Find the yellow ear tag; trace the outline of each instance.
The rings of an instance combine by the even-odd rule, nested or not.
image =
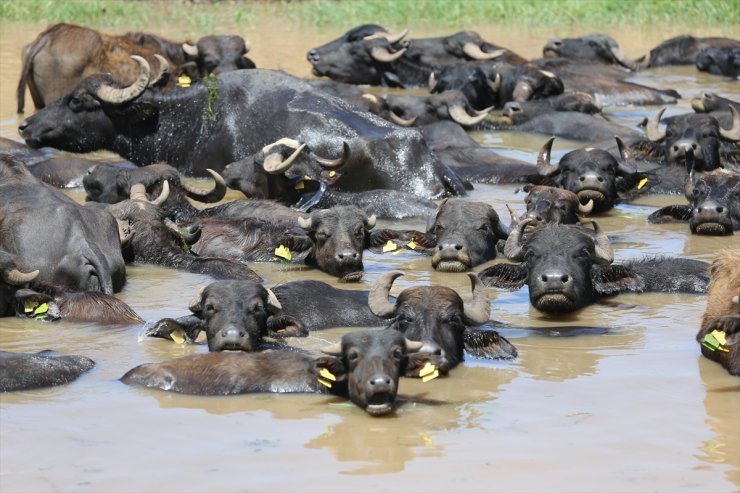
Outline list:
[[[335,381],[336,381],[336,376],[331,373],[327,368],[322,368],[320,372],[319,373],[321,377],[323,377],[328,380]]]
[[[415,249],[417,245],[416,244],[414,241],[410,241],[406,246],[411,249]]]
[[[190,77],[185,74],[181,74],[178,78],[178,80],[177,85],[184,88],[190,87],[192,81],[191,81]]]
[[[294,189],[296,190],[300,190],[304,189],[305,186],[303,181],[300,182],[298,182],[295,186],[294,184]]]
[[[308,175],[304,175],[304,179],[307,180],[311,180],[312,178]]]
[[[329,172],[329,177],[334,177],[336,174],[337,173],[333,170]]]
[[[714,330],[711,334],[713,335],[715,339],[719,342],[720,346],[719,345],[718,349],[725,352],[729,352],[729,350],[726,346],[726,335],[724,331]]]
[[[182,344],[185,342],[184,331],[181,329],[176,329],[170,334],[170,338],[176,343],[178,344]]]
[[[332,383],[320,377],[316,380],[318,380],[318,382],[328,388],[332,388]]]
[[[395,251],[398,247],[392,240],[388,240],[388,242],[383,246],[382,251],[384,253],[391,252]]]
[[[424,366],[420,371],[418,376],[422,378],[422,382],[425,383],[439,376],[439,372],[436,368],[436,366],[428,362]]]
[[[31,313],[35,310],[37,305],[35,301],[31,300],[25,300],[24,303],[24,313]]]
[[[279,246],[279,247],[275,249],[275,255],[280,258],[287,260],[285,261],[289,261],[292,259],[292,255],[290,251],[286,246],[282,245]]]
[[[648,178],[644,178],[638,183],[637,188],[638,190],[643,188],[648,182]]]
[[[719,350],[725,352],[729,352],[729,349],[725,346],[726,342],[726,335],[724,331],[715,330],[710,333],[705,335],[701,345],[703,345],[712,351]]]

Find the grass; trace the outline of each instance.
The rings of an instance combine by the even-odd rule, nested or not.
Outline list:
[[[585,25],[646,27],[668,23],[674,26],[738,26],[739,0],[343,0],[262,1],[174,0],[0,0],[0,21],[31,22],[71,22],[104,29],[139,29],[151,26],[158,19],[166,18],[186,26],[193,32],[213,31],[223,22],[249,26],[255,24],[261,15],[281,15],[289,21],[309,25],[350,27],[364,23],[377,23],[383,25],[431,25],[460,28],[469,25],[514,23],[534,26]]]

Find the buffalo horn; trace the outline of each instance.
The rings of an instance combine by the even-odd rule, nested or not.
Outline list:
[[[413,341],[407,338],[405,338],[406,353],[412,353],[417,352],[423,347],[423,343],[419,341]]]
[[[17,269],[10,269],[3,272],[3,278],[8,284],[15,285],[21,285],[29,282],[36,278],[39,274],[39,270],[35,270],[31,272],[27,273],[22,272]]]
[[[121,246],[123,247],[127,246],[133,236],[131,229],[131,222],[127,220],[116,219],[118,225],[119,237]]]
[[[589,199],[587,203],[585,205],[580,203],[579,201],[578,206],[578,210],[581,215],[587,215],[592,211],[593,207],[594,204],[592,199]]]
[[[521,261],[523,258],[523,247],[521,237],[526,226],[534,222],[532,218],[526,218],[519,222],[509,236],[505,244],[504,250],[504,254],[509,260],[516,261]]]
[[[490,78],[487,78],[487,84],[490,89],[493,93],[497,93],[499,90],[501,86],[501,77],[499,73],[496,73],[495,77],[493,81],[490,80]]]
[[[645,130],[646,135],[650,141],[656,142],[662,140],[665,136],[665,129],[660,129],[660,120],[666,109],[665,107],[660,110],[652,117],[648,121]]]
[[[720,132],[721,136],[728,140],[735,141],[740,140],[740,116],[734,106],[730,106],[730,110],[732,114],[732,126],[729,130],[725,129],[720,126]]]
[[[189,304],[189,308],[191,312],[196,313],[202,311],[203,307],[202,306],[202,296],[205,288],[201,287],[191,300]]]
[[[301,228],[305,230],[310,230],[312,226],[312,220],[309,216],[309,218],[305,218],[299,215],[298,219],[298,223]]]
[[[686,197],[688,201],[693,201],[694,195],[695,181],[694,164],[694,160],[693,149],[687,149],[685,154],[686,168],[687,174],[685,178],[684,185],[684,192]]]
[[[143,58],[137,55],[132,55],[131,58],[140,64],[140,73],[138,79],[129,86],[121,89],[113,87],[107,84],[103,84],[95,91],[95,96],[102,101],[114,104],[120,104],[124,102],[129,101],[139,96],[146,88],[149,82],[150,72],[150,67],[147,61]]]
[[[629,148],[623,141],[620,137],[615,137],[618,147],[619,152],[621,159],[618,165],[618,171],[623,175],[634,175],[637,171],[631,152]]]
[[[377,220],[377,218],[375,214],[372,214],[367,220],[367,228],[370,229],[374,228],[376,224]]]
[[[513,97],[514,101],[520,102],[529,100],[533,93],[533,89],[530,83],[523,81],[519,81],[516,85],[513,92]]]
[[[624,54],[618,45],[610,44],[609,48],[616,61],[623,66],[631,70],[637,70],[640,66],[634,61],[629,60]]]
[[[403,55],[406,50],[406,48],[401,49],[393,53],[390,52],[386,47],[376,46],[371,49],[371,55],[373,59],[380,62],[387,63],[392,62],[398,59]]]
[[[409,119],[405,119],[396,114],[392,111],[390,111],[389,114],[390,119],[395,123],[400,126],[408,127],[413,126],[417,119],[416,116]]]
[[[377,316],[381,318],[392,318],[395,310],[395,304],[390,303],[388,300],[389,293],[395,279],[405,274],[396,270],[387,273],[379,277],[371,289],[368,299],[368,305],[371,311]]]
[[[481,325],[488,321],[490,317],[490,302],[487,290],[478,276],[473,272],[468,272],[467,274],[471,282],[471,287],[473,296],[473,300],[472,304],[464,306],[464,316],[467,322],[472,325]]]
[[[449,199],[450,198],[445,198],[438,206],[434,213],[429,217],[426,226],[426,231],[429,232],[432,227],[436,222],[439,215],[442,209]]]
[[[164,218],[164,223],[167,228],[173,233],[179,237],[181,237],[181,235],[180,228],[172,220],[168,218]]]
[[[190,43],[182,43],[182,48],[185,53],[191,57],[196,58],[198,57],[199,53],[197,46],[189,44]]]
[[[387,40],[390,44],[394,44],[398,42],[404,38],[408,33],[408,29],[405,29],[398,34],[393,36],[386,32],[377,32],[367,36],[362,39],[369,41],[377,39],[383,39]]]
[[[154,54],[154,58],[158,61],[158,68],[157,72],[154,76],[150,78],[148,85],[153,86],[160,82],[164,76],[170,72],[170,66],[168,62],[165,58],[158,54]]]
[[[181,181],[181,186],[189,197],[200,202],[207,203],[212,203],[217,202],[223,199],[226,193],[227,187],[224,178],[217,172],[211,169],[205,169],[211,175],[214,180],[215,184],[213,189],[209,191],[205,191]]]
[[[478,123],[487,117],[488,113],[484,112],[476,116],[472,116],[468,114],[462,105],[455,105],[447,108],[450,116],[453,120],[461,125],[468,126],[474,125]]]
[[[537,163],[537,170],[540,175],[550,176],[556,173],[559,168],[559,164],[550,164],[552,146],[555,139],[553,136],[545,143],[538,154]]]
[[[598,263],[607,265],[612,263],[614,259],[614,253],[606,234],[600,227],[596,221],[592,221],[592,223],[596,236],[595,256]]]
[[[436,78],[434,72],[432,72],[429,77],[428,84],[430,92],[434,92],[437,83]]]
[[[490,52],[484,52],[477,44],[470,42],[464,44],[463,51],[466,55],[472,59],[477,60],[490,60],[498,57],[504,54],[506,50],[501,49]]]
[[[286,171],[290,168],[297,157],[307,145],[302,143],[289,157],[283,160],[281,154],[277,152],[267,155],[264,160],[263,167],[266,172],[273,175],[282,173]]]
[[[159,206],[167,200],[170,190],[168,180],[164,180],[162,184],[162,190],[157,198],[153,200],[148,200],[146,193],[146,188],[144,184],[140,183],[133,184],[130,188],[130,199],[135,201],[146,202]]]
[[[514,225],[518,224],[519,220],[518,216],[512,207],[507,203],[506,202],[506,207],[510,215],[512,222]]]
[[[342,357],[342,346],[340,341],[329,346],[324,347],[320,349],[321,352],[328,355],[333,356]]]
[[[341,166],[345,164],[349,161],[351,151],[349,144],[345,141],[343,141],[343,145],[342,154],[339,158],[335,159],[323,158],[318,156],[314,154],[314,157],[319,164],[323,167],[330,168]]]
[[[271,289],[267,289],[267,296],[268,294],[267,304],[268,310],[273,313],[276,313],[283,309],[278,299],[275,294]]]
[[[302,144],[298,141],[290,138],[284,137],[273,143],[269,144],[262,148],[261,152],[264,154],[269,154],[273,147],[275,147],[279,145],[283,145],[295,149],[297,149]]]

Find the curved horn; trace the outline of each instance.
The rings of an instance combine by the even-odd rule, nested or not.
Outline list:
[[[518,224],[519,220],[518,216],[512,207],[507,203],[505,205],[510,215],[512,222],[514,225]]]
[[[35,270],[28,273],[24,273],[17,269],[10,269],[3,272],[3,278],[8,284],[15,285],[21,285],[29,282],[36,278],[39,274],[39,270]]]
[[[394,36],[386,32],[377,32],[367,36],[362,39],[369,41],[377,39],[383,39],[387,40],[390,44],[394,44],[398,42],[404,38],[408,33],[409,31],[408,28],[398,34]]]
[[[203,307],[202,306],[202,295],[205,288],[201,287],[191,300],[189,304],[189,308],[191,312],[196,313],[202,311]]]
[[[328,355],[340,357],[342,356],[342,346],[340,341],[336,343],[319,349],[321,352]]]
[[[526,218],[518,223],[507,239],[504,249],[504,254],[509,260],[520,261],[523,259],[523,247],[521,237],[526,226],[534,222],[532,218]]]
[[[279,145],[283,145],[295,149],[297,149],[302,144],[298,141],[290,138],[285,137],[280,139],[273,143],[267,145],[262,148],[261,152],[264,154],[269,154],[273,147],[275,147]]]
[[[533,93],[533,88],[529,82],[523,81],[519,81],[516,85],[513,92],[513,97],[514,101],[520,102],[529,100],[529,99]]]
[[[299,215],[298,219],[298,223],[301,228],[305,230],[310,230],[312,226],[312,220],[309,216],[309,218],[305,218]]]
[[[592,211],[594,204],[592,199],[589,199],[587,203],[585,205],[580,203],[579,201],[578,206],[578,210],[580,215],[588,215]]]
[[[343,141],[343,145],[342,156],[336,159],[332,159],[324,158],[314,155],[314,157],[319,164],[323,167],[331,168],[340,166],[345,164],[349,161],[351,150],[349,144],[345,141]]]
[[[688,201],[693,201],[694,197],[694,190],[695,186],[696,176],[694,172],[694,158],[693,149],[688,148],[685,153],[686,168],[687,174],[685,178],[684,185],[684,192],[686,197]]]
[[[148,202],[156,206],[159,206],[165,202],[169,196],[170,190],[168,180],[164,180],[162,184],[162,190],[157,198]]]
[[[116,218],[119,234],[120,243],[122,247],[127,246],[133,236],[131,228],[131,222],[127,220],[121,220]]]
[[[621,49],[618,45],[609,44],[609,48],[615,60],[620,64],[626,68],[633,70],[638,70],[639,66],[636,62],[628,59],[624,54]]]
[[[647,54],[639,58],[632,62],[633,70],[649,68],[650,64],[651,56],[651,52],[648,52]]]
[[[198,57],[199,53],[197,46],[189,44],[190,43],[182,43],[182,48],[185,53],[191,57],[196,58]]]
[[[497,93],[499,90],[501,86],[501,77],[499,73],[496,73],[495,77],[493,81],[490,80],[490,78],[487,78],[487,84],[488,86],[492,92]]]
[[[555,137],[552,137],[545,143],[538,154],[537,163],[537,170],[539,174],[546,176],[550,176],[557,172],[559,168],[559,164],[550,164],[552,147]]]
[[[504,54],[505,50],[502,49],[491,52],[484,52],[476,43],[468,42],[463,45],[463,52],[469,57],[474,60],[490,60],[498,57]]]
[[[371,311],[377,316],[381,318],[391,318],[395,310],[395,304],[390,303],[388,300],[389,293],[394,281],[405,273],[396,270],[385,274],[379,277],[371,289],[368,299],[368,305]]]
[[[406,48],[401,49],[393,53],[392,53],[385,47],[376,46],[371,49],[371,57],[377,61],[385,63],[389,63],[394,61],[400,58],[406,52]]]
[[[267,289],[267,296],[268,294],[267,304],[268,310],[272,312],[272,313],[276,313],[282,310],[282,307],[278,299],[274,293],[271,289]]]
[[[468,114],[462,105],[455,105],[448,108],[448,112],[450,116],[453,120],[461,125],[467,126],[471,126],[476,124],[480,122],[488,116],[487,112],[476,116],[472,116]]]
[[[406,353],[412,353],[417,352],[423,347],[423,343],[419,341],[413,341],[407,338],[403,338],[405,339]]]
[[[434,72],[432,72],[429,77],[428,84],[430,92],[433,92],[436,86],[437,82]]]
[[[473,325],[481,325],[489,320],[491,311],[490,302],[487,290],[478,276],[473,272],[468,272],[467,274],[471,282],[471,286],[473,297],[473,301],[471,305],[464,305],[464,316],[467,322]]]
[[[281,153],[271,153],[264,159],[263,168],[267,173],[275,175],[276,174],[281,174],[290,168],[297,157],[306,146],[306,144],[301,144],[289,157],[284,160],[283,161]]]
[[[732,114],[732,126],[728,131],[720,126],[720,132],[721,136],[728,140],[735,141],[740,140],[740,116],[734,106],[730,106],[730,110]]]
[[[154,86],[162,80],[164,76],[170,73],[170,67],[169,62],[165,58],[158,54],[154,54],[154,58],[158,61],[158,68],[157,72],[154,76],[150,78],[148,86]]]
[[[173,233],[179,237],[183,237],[182,236],[179,226],[170,219],[166,217],[165,217],[163,221],[166,227]]]
[[[618,171],[623,175],[631,175],[637,173],[637,169],[634,163],[633,157],[631,152],[629,148],[623,141],[620,137],[615,137],[618,147],[619,152],[621,159],[618,165]]]
[[[149,200],[146,193],[146,188],[144,184],[138,183],[131,185],[130,190],[130,200],[145,202],[158,206],[166,201],[170,192],[168,180],[164,180],[162,184],[162,190],[157,198],[153,200]]]
[[[609,265],[614,261],[614,253],[606,234],[600,227],[596,221],[591,221],[596,235],[596,239],[595,254],[597,263]]]
[[[389,111],[390,120],[400,126],[408,127],[413,126],[417,119],[417,117],[415,116],[409,119],[404,119],[392,111]]]
[[[377,218],[375,214],[373,214],[367,218],[367,228],[370,229],[374,228],[376,224],[377,220]]]
[[[114,104],[118,104],[132,100],[144,92],[149,82],[150,74],[150,68],[148,62],[143,58],[137,55],[132,55],[131,58],[140,64],[140,73],[138,78],[129,86],[121,89],[113,87],[107,84],[102,84],[95,92],[95,96],[102,101]]]
[[[222,200],[226,194],[227,188],[224,178],[217,172],[211,169],[205,169],[212,177],[214,181],[214,188],[209,191],[204,191],[198,188],[188,184],[181,180],[181,186],[188,197],[203,203],[213,203]]]
[[[648,139],[654,142],[662,140],[665,136],[665,129],[660,129],[660,120],[666,109],[665,107],[660,110],[652,117],[648,121],[645,130],[646,135]]]

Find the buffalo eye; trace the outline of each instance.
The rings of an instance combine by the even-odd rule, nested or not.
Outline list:
[[[360,226],[359,226],[355,229],[354,234],[355,236],[359,238],[364,237],[365,233],[364,227]]]
[[[207,313],[211,313],[215,312],[215,308],[213,304],[209,303],[205,305],[204,310]]]
[[[83,103],[78,97],[74,96],[72,96],[69,101],[69,106],[74,112],[78,112],[82,109]]]
[[[573,255],[574,260],[575,259],[586,259],[591,257],[590,253],[587,248],[583,248]]]
[[[358,360],[360,355],[358,350],[354,349],[350,350],[347,357],[348,357],[349,361],[356,361]]]
[[[316,238],[321,241],[323,241],[327,240],[330,236],[329,232],[321,231],[316,233]]]
[[[403,356],[403,352],[400,347],[399,349],[398,347],[394,349],[392,354],[395,359],[401,359]]]
[[[667,130],[665,134],[666,138],[672,138],[674,136],[674,132],[671,130]]]

